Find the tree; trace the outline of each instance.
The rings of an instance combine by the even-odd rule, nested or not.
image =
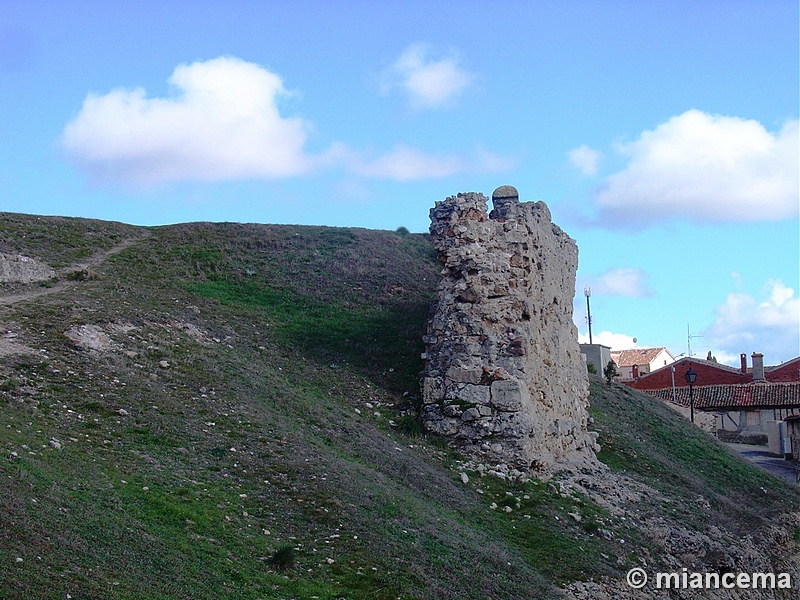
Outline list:
[[[608,385],[611,385],[612,380],[618,373],[616,367],[616,365],[613,360],[608,362],[607,366],[603,369],[603,373],[607,381]]]

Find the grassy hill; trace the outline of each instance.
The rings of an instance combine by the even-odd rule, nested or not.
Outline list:
[[[440,439],[421,436],[414,414],[423,330],[440,272],[426,235],[339,228],[200,223],[150,228],[87,220],[0,214],[0,251],[36,257],[58,269],[59,280],[33,284],[0,284],[0,295],[17,297],[0,308],[0,598],[243,598],[556,598],[573,582],[619,583],[632,565],[672,567],[679,559],[723,568],[737,556],[714,545],[758,544],[767,566],[784,567],[798,555],[800,498],[797,489],[753,468],[651,398],[627,389],[592,380],[592,415],[609,473],[516,484],[474,472]]]

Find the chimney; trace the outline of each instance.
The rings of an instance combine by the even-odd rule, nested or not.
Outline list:
[[[740,355],[741,371],[742,374],[747,374],[747,357],[746,353],[741,353]]]
[[[765,381],[764,372],[763,358],[763,354],[755,352],[752,355],[752,360],[753,368],[752,373],[754,382],[761,381]]]

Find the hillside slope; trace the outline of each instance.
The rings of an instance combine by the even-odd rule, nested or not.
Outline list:
[[[518,484],[480,473],[438,439],[421,437],[414,413],[424,325],[440,271],[426,236],[342,228],[199,223],[147,229],[96,221],[0,214],[0,252],[35,257],[57,269],[58,281],[1,284],[0,323],[0,595],[6,598],[531,598],[598,597],[598,590],[619,590],[631,566],[739,569],[753,565],[772,570],[797,569],[800,500],[796,489],[752,467],[645,395],[592,382],[592,412],[609,472]]]

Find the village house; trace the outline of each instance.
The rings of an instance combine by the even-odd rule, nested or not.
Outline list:
[[[741,355],[739,368],[693,357],[687,358],[625,383],[630,386],[683,407],[689,407],[693,395],[695,411],[712,412],[717,415],[716,434],[723,439],[756,443],[766,443],[767,425],[770,421],[780,421],[800,411],[800,357],[772,367],[764,367],[762,353],[752,353],[752,367],[748,368],[746,354]],[[690,367],[696,376],[691,392],[685,376]]]
[[[625,382],[635,380],[649,373],[674,363],[675,359],[665,347],[659,347],[657,348],[650,348],[615,351],[611,351],[611,357],[617,365],[618,381]]]

